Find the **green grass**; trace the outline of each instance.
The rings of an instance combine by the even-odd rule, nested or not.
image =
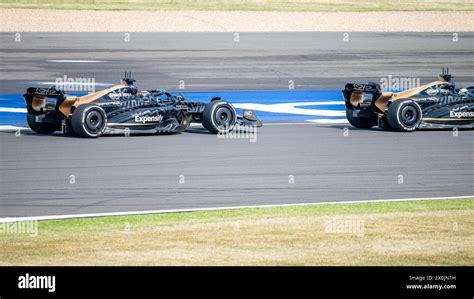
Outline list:
[[[157,214],[87,218],[64,220],[40,221],[40,229],[44,231],[68,233],[73,232],[95,232],[116,230],[123,231],[125,222],[138,229],[144,229],[152,227],[174,225],[224,222],[268,218],[299,216],[326,216],[350,214],[365,214],[405,212],[422,212],[452,210],[474,210],[474,198],[470,199],[446,200],[405,201],[393,202],[366,203],[336,204],[258,208],[249,208],[222,210],[161,214]]]
[[[440,11],[458,11],[473,10],[473,0],[376,0],[372,1],[358,0],[224,0],[220,1],[210,0],[119,0],[109,0],[103,1],[87,0],[0,0],[0,8],[70,9],[89,10],[211,10],[234,11],[309,11],[313,12],[328,11]]]
[[[38,225],[38,236],[34,237],[26,234],[0,234],[0,265],[474,265],[474,198],[461,199],[318,205],[235,209],[179,213],[105,217],[59,220],[40,221]],[[336,234],[325,231],[325,225],[333,219],[350,219],[364,222],[364,232],[362,236],[349,233]]]

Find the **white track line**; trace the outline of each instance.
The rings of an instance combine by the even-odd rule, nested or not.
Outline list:
[[[59,63],[98,63],[105,62],[102,60],[47,60],[48,62]]]
[[[185,212],[208,211],[230,210],[239,209],[262,208],[282,207],[301,206],[326,205],[327,204],[352,204],[363,203],[386,202],[414,201],[433,200],[464,199],[474,197],[474,195],[469,196],[444,197],[426,198],[418,198],[396,199],[374,200],[349,201],[331,202],[306,203],[284,204],[253,205],[241,206],[220,207],[202,208],[180,209],[156,210],[122,212],[100,213],[79,214],[61,215],[40,216],[20,217],[12,217],[0,218],[0,223],[5,223],[23,221],[56,220],[59,220],[81,218],[91,218],[113,216],[145,215],[150,214],[182,213]]]
[[[7,132],[19,130],[30,130],[29,128],[25,127],[21,127],[9,125],[0,125],[0,132]]]
[[[300,122],[290,123],[292,122],[284,123],[286,122],[280,123],[276,123],[278,122],[272,123],[264,123],[264,127],[269,126],[278,126],[297,125],[314,125],[314,122],[308,122]],[[17,129],[24,130],[29,130],[29,128],[28,127],[24,127],[8,125],[0,125],[0,131],[4,131],[8,132],[9,131],[16,131]],[[202,127],[202,124],[196,123],[192,123],[191,122],[190,127]]]
[[[248,109],[258,111],[262,111],[276,113],[292,114],[301,115],[324,116],[338,116],[342,117],[346,115],[345,110],[329,110],[297,108],[300,106],[319,105],[323,106],[328,104],[323,104],[326,102],[292,102],[290,103],[268,104],[246,103],[239,103],[233,104],[234,107],[244,109]]]
[[[311,119],[306,121],[316,123],[323,124],[345,124],[350,123],[346,120],[348,119]]]
[[[0,112],[5,112],[22,113],[26,113],[27,111],[27,109],[25,108],[12,108],[4,107],[0,107]]]
[[[308,122],[286,122],[281,123],[275,122],[266,122],[262,124],[264,127],[269,126],[274,126],[291,125],[314,125],[314,123]]]

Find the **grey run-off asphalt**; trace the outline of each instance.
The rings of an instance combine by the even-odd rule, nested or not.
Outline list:
[[[302,33],[287,33],[241,33],[237,36],[233,33],[129,33],[128,41],[125,33],[21,33],[19,42],[15,42],[15,33],[0,33],[0,93],[23,93],[26,87],[39,82],[51,82],[66,75],[70,78],[93,77],[97,83],[117,83],[126,71],[132,71],[138,82],[139,87],[144,89],[161,88],[173,91],[179,90],[180,81],[184,82],[185,91],[288,89],[290,80],[294,82],[294,89],[340,89],[349,81],[371,80],[377,82],[389,76],[420,78],[420,82],[432,81],[443,67],[449,67],[459,83],[464,84],[473,83],[474,55],[474,33],[458,33],[454,42],[452,33],[348,33],[346,43],[342,32]],[[53,62],[58,60],[99,60],[95,63]]]

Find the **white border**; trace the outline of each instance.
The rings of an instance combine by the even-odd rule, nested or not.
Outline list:
[[[420,198],[393,199],[373,200],[348,201],[328,202],[306,203],[284,204],[253,205],[241,206],[219,207],[201,208],[179,209],[157,210],[140,211],[120,212],[98,213],[81,214],[59,215],[41,216],[19,217],[12,217],[0,218],[0,223],[5,223],[23,221],[55,220],[59,220],[81,218],[89,218],[113,216],[143,215],[152,214],[181,213],[186,212],[207,211],[230,210],[238,209],[259,208],[285,207],[296,206],[307,206],[331,204],[348,204],[363,203],[386,202],[414,201],[460,199],[473,198],[474,194],[470,196],[440,197]]]

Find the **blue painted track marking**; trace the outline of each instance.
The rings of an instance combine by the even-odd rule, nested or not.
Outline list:
[[[343,120],[344,105],[341,92],[340,90],[274,90],[256,91],[247,90],[243,91],[223,91],[201,92],[184,92],[177,91],[173,94],[182,94],[190,100],[197,101],[207,102],[214,97],[218,97],[240,106],[245,106],[248,104],[259,104],[256,113],[261,120],[265,122],[283,122],[300,121],[320,119]],[[22,94],[0,94],[0,125],[5,125],[26,126],[26,118],[24,113],[12,112],[2,112],[2,108],[26,108]],[[325,111],[337,111],[337,115],[314,115],[318,110]],[[291,113],[285,113],[286,107],[292,107],[297,108]],[[239,113],[243,109],[237,109]],[[307,109],[315,111],[306,111]]]

